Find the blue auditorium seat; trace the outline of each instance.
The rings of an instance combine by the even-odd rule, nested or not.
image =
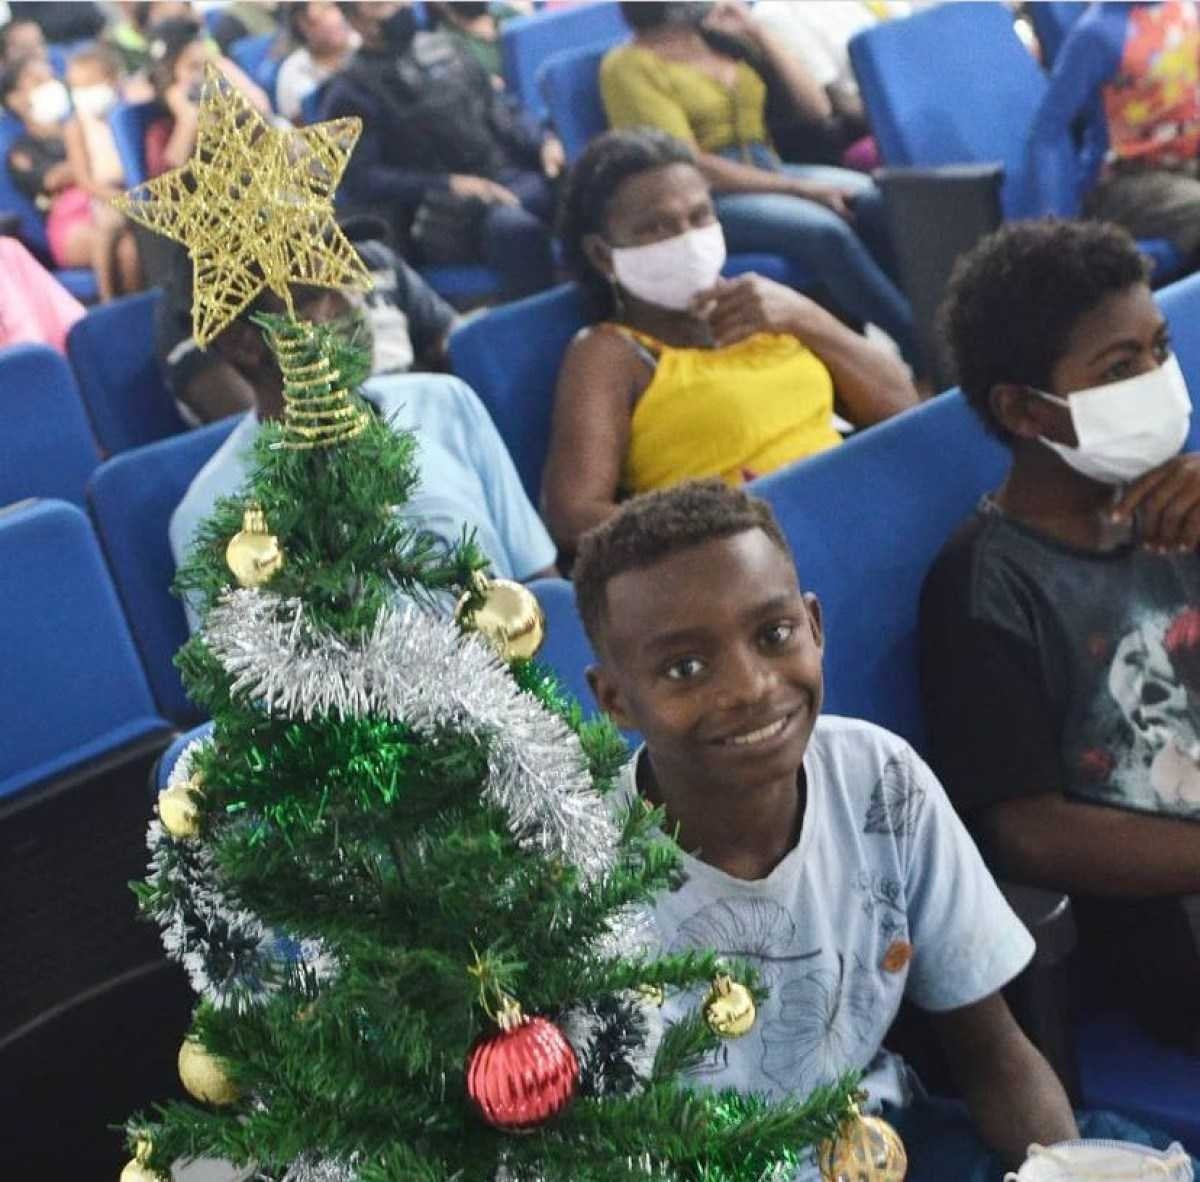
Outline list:
[[[18,235],[21,241],[44,261],[50,260],[44,214],[14,184],[7,167],[8,154],[12,146],[23,133],[23,126],[15,116],[6,111],[0,114],[0,210],[18,215],[19,219]],[[75,268],[55,269],[51,268],[53,274],[71,294],[84,303],[93,303],[99,294],[94,274],[90,268]]]
[[[538,74],[544,62],[567,47],[587,45],[611,45],[628,37],[629,29],[621,17],[619,5],[613,0],[600,0],[516,18],[504,24],[500,33],[504,75],[509,92],[519,99],[524,108],[538,119],[544,119],[548,113],[540,89]]]
[[[882,159],[886,165],[920,167],[995,162],[1003,167],[1002,205],[1008,218],[1031,216],[1034,211],[1027,185],[1027,154],[1030,131],[1047,85],[1046,77],[1014,31],[1012,14],[1003,3],[981,0],[977,3],[951,3],[924,10],[902,20],[883,22],[859,33],[849,42],[850,57]],[[1074,146],[1065,138],[1057,148],[1062,158],[1057,173],[1074,179],[1055,214],[1077,216],[1081,199],[1081,170]],[[1161,284],[1180,272],[1183,261],[1166,239],[1147,239],[1138,244],[1155,261],[1155,281]]]
[[[248,77],[265,91],[273,107],[275,102],[275,88],[282,60],[274,51],[278,37],[275,32],[243,37],[233,42],[229,47],[229,56]]]
[[[183,431],[187,428],[161,375],[154,350],[154,313],[162,293],[154,289],[98,306],[73,325],[67,336],[67,352],[97,439],[103,452],[112,455]]]
[[[160,713],[177,722],[193,722],[201,715],[187,696],[171,659],[189,635],[182,605],[169,591],[176,570],[168,539],[169,520],[195,475],[235,426],[239,416],[232,416],[215,424],[118,455],[100,466],[87,488],[88,502],[109,566]]]
[[[611,40],[564,50],[548,56],[537,71],[537,84],[550,120],[563,144],[567,160],[573,164],[591,139],[607,129],[607,119],[599,86],[598,74],[601,61],[612,45]]]
[[[1088,8],[1089,0],[1039,0],[1039,2],[1027,5],[1024,10],[1031,22],[1041,50],[1043,67],[1047,70],[1052,69],[1058,52],[1074,24]]]
[[[29,497],[56,497],[82,506],[86,482],[100,459],[75,380],[65,359],[56,351],[44,345],[23,344],[0,349],[0,506]]]
[[[109,120],[120,158],[126,184],[130,187],[143,183],[148,179],[145,152],[145,132],[152,122],[168,113],[165,105],[156,99],[138,103],[118,103],[110,113]]]
[[[159,715],[92,528],[82,510],[60,500],[23,502],[0,512],[0,716],[4,721],[4,741],[0,746],[0,799],[11,797],[149,737],[161,734],[165,743],[167,724]]]

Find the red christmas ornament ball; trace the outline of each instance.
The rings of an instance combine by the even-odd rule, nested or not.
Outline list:
[[[501,1020],[502,1031],[477,1042],[469,1053],[466,1065],[466,1084],[468,1093],[481,1118],[492,1127],[515,1132],[531,1130],[561,1112],[574,1096],[578,1084],[579,1066],[575,1052],[558,1027],[544,1017]]]

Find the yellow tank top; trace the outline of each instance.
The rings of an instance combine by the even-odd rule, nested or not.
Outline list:
[[[717,476],[734,485],[841,443],[832,421],[834,384],[826,365],[810,350],[791,335],[760,333],[723,348],[674,348],[626,327],[613,324],[609,326],[636,341],[658,359],[653,378],[633,408],[629,443],[623,467],[622,488],[632,494],[673,485],[687,479]]]

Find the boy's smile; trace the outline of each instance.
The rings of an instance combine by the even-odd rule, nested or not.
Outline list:
[[[674,820],[682,822],[688,806],[703,803],[727,816],[729,806],[765,805],[779,792],[795,803],[796,779],[822,699],[820,618],[815,597],[802,595],[791,558],[761,530],[754,529],[675,552],[652,566],[619,573],[607,585],[602,663],[590,672],[599,703],[621,724],[644,734],[656,785]]]

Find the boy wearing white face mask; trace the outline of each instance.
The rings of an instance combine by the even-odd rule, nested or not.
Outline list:
[[[1103,223],[1050,221],[1014,224],[992,235],[962,262],[951,283],[944,323],[965,396],[984,421],[1013,451],[1009,474],[944,548],[926,581],[921,608],[922,682],[934,766],[998,872],[1006,877],[1065,890],[1074,896],[1088,974],[1114,982],[1123,1001],[1159,1037],[1200,1051],[1200,517],[1200,455],[1181,452],[1190,431],[1191,401],[1161,314],[1150,293],[1145,262],[1124,230]]]

